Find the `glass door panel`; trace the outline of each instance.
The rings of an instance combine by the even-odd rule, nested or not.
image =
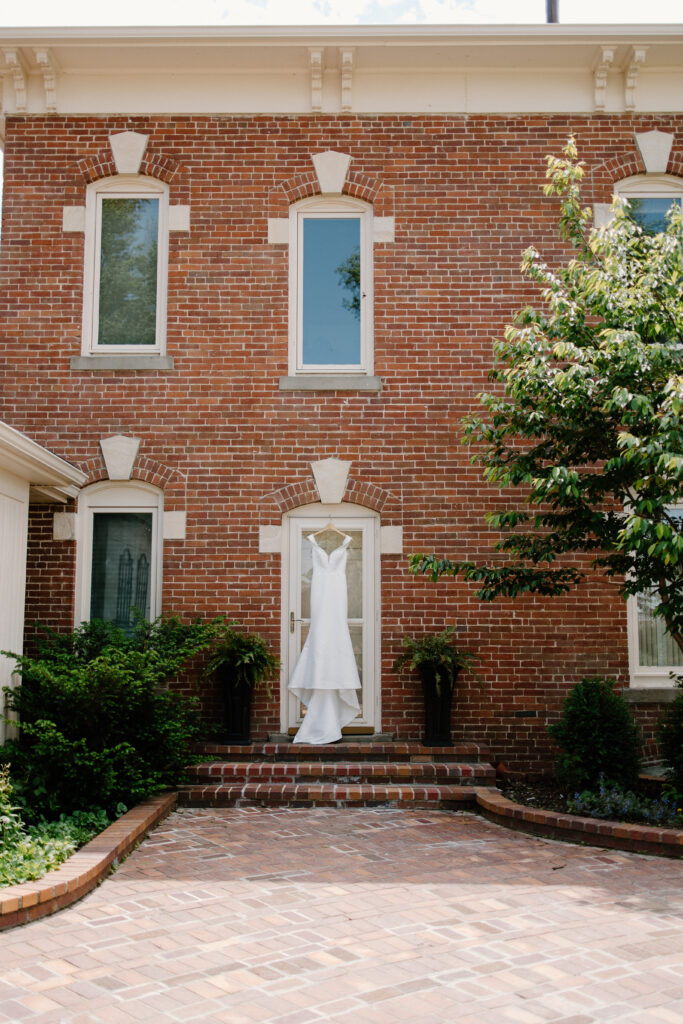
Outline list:
[[[361,711],[353,725],[363,727],[372,724],[374,700],[372,692],[375,672],[374,601],[374,521],[345,520],[341,518],[336,524],[344,534],[351,537],[346,565],[347,599],[347,621],[361,684],[357,694]],[[308,535],[317,531],[329,520],[329,516],[322,521],[313,519],[292,519],[290,530],[290,594],[287,677],[289,679],[310,630],[311,614],[311,587],[313,571],[312,548]],[[343,542],[343,537],[333,530],[326,530],[316,536],[317,544],[329,555]],[[288,725],[290,729],[299,724],[305,712],[304,706],[289,694],[288,701],[290,708]]]

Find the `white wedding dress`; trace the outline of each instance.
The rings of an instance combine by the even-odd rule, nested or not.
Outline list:
[[[318,744],[332,743],[341,738],[342,728],[354,719],[360,710],[356,691],[361,687],[347,620],[348,597],[347,592],[346,567],[350,537],[346,536],[342,544],[328,555],[318,544],[313,534],[307,537],[312,546],[311,618],[309,632],[287,687],[307,708],[303,722],[292,742]]]

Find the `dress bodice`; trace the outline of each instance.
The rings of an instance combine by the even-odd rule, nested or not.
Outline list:
[[[311,544],[313,551],[313,562],[314,570],[318,570],[326,573],[345,572],[349,544],[351,540],[351,536],[346,536],[343,542],[328,555],[326,551],[316,542],[315,535],[311,534],[307,538]]]

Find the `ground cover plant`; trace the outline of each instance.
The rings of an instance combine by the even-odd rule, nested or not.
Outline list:
[[[169,690],[166,685],[188,660],[214,643],[219,621],[184,623],[172,616],[149,623],[139,618],[130,634],[111,624],[94,620],[65,635],[43,629],[34,654],[16,658],[21,684],[8,694],[8,707],[20,717],[19,735],[0,749],[0,762],[9,764],[16,802],[28,824],[78,811],[103,810],[111,817],[162,789],[176,786],[182,780],[192,741],[200,734],[200,719],[196,700]]]
[[[647,797],[625,788],[616,783],[610,783],[602,776],[598,781],[598,789],[575,794],[567,799],[568,810],[577,815],[628,822],[641,822],[654,826],[665,826],[683,828],[683,795],[670,790],[666,791],[658,798]]]
[[[64,861],[74,852],[106,827],[110,822],[105,812],[75,812],[71,816],[62,815],[59,820],[27,826],[22,819],[18,808],[12,804],[12,790],[8,766],[1,766],[0,771],[0,886],[19,884],[38,878]]]

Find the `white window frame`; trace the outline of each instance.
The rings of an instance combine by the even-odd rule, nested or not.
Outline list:
[[[635,175],[621,180],[615,184],[614,189],[616,195],[622,196],[627,199],[631,196],[635,198],[669,198],[683,197],[683,178],[672,175],[651,173]]]
[[[86,192],[85,234],[82,351],[83,355],[118,355],[125,354],[148,355],[164,355],[166,348],[167,299],[168,284],[169,190],[165,183],[151,177],[134,174],[123,174],[91,183]],[[159,198],[157,264],[156,337],[154,345],[98,345],[99,317],[99,292],[102,202],[103,198]]]
[[[373,318],[373,207],[362,201],[342,196],[327,198],[317,196],[303,200],[290,206],[289,224],[289,376],[324,375],[372,375],[374,371]],[[303,225],[307,218],[339,218],[358,219],[360,223],[361,293],[360,326],[361,353],[359,364],[304,364],[303,359],[303,328],[302,317],[303,295]]]
[[[652,688],[671,687],[675,685],[671,677],[671,672],[683,676],[683,666],[644,666],[640,665],[637,596],[630,596],[627,600],[627,626],[629,665],[630,685],[634,688]],[[678,511],[683,509],[683,505],[676,504],[670,507]]]
[[[130,482],[102,481],[84,489],[79,496],[77,539],[75,625],[90,620],[93,526],[94,514],[103,512],[136,513],[152,513],[152,537],[150,567],[150,620],[154,620],[161,612],[163,549],[163,492],[152,485],[138,481]]]

